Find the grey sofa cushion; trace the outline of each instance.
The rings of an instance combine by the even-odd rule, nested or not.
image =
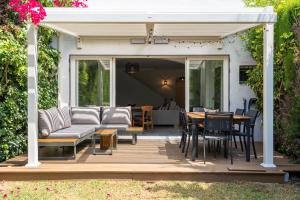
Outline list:
[[[52,107],[52,108],[45,110],[45,112],[49,118],[51,123],[51,127],[52,127],[51,133],[55,131],[59,130],[63,128],[64,124],[63,120],[60,114],[59,113],[58,109],[56,107]]]
[[[75,124],[89,124],[100,125],[100,108],[94,107],[74,107],[76,108],[72,108],[72,114],[71,119],[72,125]]]
[[[109,108],[105,108],[103,111],[102,118],[102,124],[122,124],[131,125],[131,107],[113,107]]]
[[[62,118],[64,123],[63,124],[63,128],[67,128],[71,126],[71,116],[69,107],[64,107],[62,108],[58,108],[58,110]]]
[[[78,138],[78,139],[83,137],[89,134],[94,133],[95,129],[95,128],[99,128],[94,125],[71,125],[70,127],[56,131],[52,133],[47,137],[50,138]]]
[[[38,113],[38,125],[39,135],[42,137],[48,137],[49,135],[52,131],[52,127],[50,119],[46,112],[43,110],[39,110]]]
[[[117,129],[119,131],[125,131],[127,130],[129,126],[125,124],[101,124],[99,129]]]

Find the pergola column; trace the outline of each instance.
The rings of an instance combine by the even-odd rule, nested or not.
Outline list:
[[[28,26],[27,38],[28,48],[28,80],[27,84],[28,90],[28,162],[26,167],[36,167],[40,165],[38,158],[38,101],[38,89],[37,85],[38,81],[37,60],[38,60],[37,41],[37,29],[34,25],[30,24]]]
[[[274,23],[266,23],[264,26],[264,42],[263,57],[264,55],[263,62],[263,161],[262,166],[268,168],[272,167],[276,167],[273,162],[273,104],[273,68],[274,60],[273,62],[274,56]]]

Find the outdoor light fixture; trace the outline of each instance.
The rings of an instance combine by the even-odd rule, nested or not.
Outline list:
[[[129,74],[134,74],[138,72],[139,72],[139,64],[137,63],[127,63],[125,66],[125,72]]]

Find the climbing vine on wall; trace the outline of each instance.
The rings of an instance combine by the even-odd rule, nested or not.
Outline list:
[[[26,24],[23,23],[18,16],[8,5],[9,0],[3,0],[4,2],[0,7],[0,79],[1,84],[0,91],[0,161],[2,161],[24,152],[26,149],[27,141],[27,69]],[[46,108],[57,105],[57,66],[59,58],[59,52],[50,45],[53,37],[56,33],[49,29],[39,28],[39,55],[38,60],[39,64],[38,68],[39,72],[39,108]]]
[[[299,161],[300,157],[300,52],[300,0],[245,0],[246,4],[249,6],[264,6],[273,5],[278,15],[278,20],[275,26],[275,42],[274,65],[274,119],[275,141],[275,148],[289,156],[295,160]],[[258,98],[258,108],[262,111],[263,85],[263,31],[262,26],[249,31],[242,37],[246,41],[247,49],[251,52],[252,56],[257,63],[257,67],[249,73],[248,85],[254,90]]]

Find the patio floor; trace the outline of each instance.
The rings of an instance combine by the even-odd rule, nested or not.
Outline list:
[[[113,150],[113,155],[92,155],[88,142],[78,146],[78,151],[76,160],[43,160],[41,166],[35,169],[29,169],[24,167],[27,159],[25,155],[16,157],[7,161],[3,164],[11,167],[0,167],[0,176],[7,180],[13,180],[52,179],[77,179],[100,178],[134,179],[159,180],[171,179],[180,180],[223,181],[244,180],[249,181],[272,182],[283,182],[284,178],[284,170],[300,170],[300,165],[295,165],[289,164],[288,159],[275,152],[275,163],[278,167],[274,169],[266,169],[260,166],[262,159],[262,143],[256,143],[258,154],[258,160],[251,156],[251,162],[245,162],[245,154],[241,152],[239,148],[234,152],[234,164],[230,165],[230,159],[225,159],[222,152],[215,158],[213,153],[208,153],[206,166],[203,163],[203,159],[202,149],[199,150],[199,158],[194,162],[190,161],[190,153],[186,159],[178,147],[179,140],[159,140],[139,139],[137,145],[131,145],[130,142],[120,140],[117,150]],[[62,155],[62,148],[56,149],[43,148],[41,152],[44,155]],[[72,152],[72,148],[64,150],[65,155]]]

